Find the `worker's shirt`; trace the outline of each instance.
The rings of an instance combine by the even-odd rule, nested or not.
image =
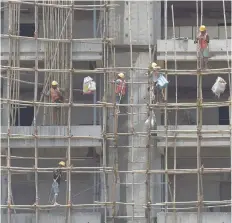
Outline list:
[[[62,178],[62,173],[61,169],[55,169],[53,172],[53,179],[56,180],[57,183],[60,184],[61,176]]]
[[[51,97],[51,99],[53,103],[57,101],[59,98],[60,100],[61,94],[60,89],[59,88],[53,89],[55,88],[51,88],[47,93],[46,95],[50,95]]]
[[[203,34],[200,33],[198,37],[199,45],[200,49],[205,49],[209,46],[208,45],[207,39],[208,35],[207,33]]]
[[[126,91],[126,84],[125,80],[119,79],[118,78],[115,82],[116,84],[116,88],[115,92],[116,94],[125,95]]]
[[[156,83],[159,77],[159,73],[158,72],[154,72],[153,70],[153,81]]]

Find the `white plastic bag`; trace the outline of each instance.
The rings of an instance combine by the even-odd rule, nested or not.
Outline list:
[[[226,88],[226,84],[227,84],[223,78],[219,77],[216,79],[216,81],[212,87],[212,89],[211,89],[214,94],[219,98],[222,93],[224,93],[224,92]]]
[[[150,126],[152,130],[153,129],[156,127],[156,117],[154,113],[152,113],[151,116],[149,116],[145,122],[145,126],[147,130],[148,130]]]
[[[161,73],[159,77],[157,80],[157,84],[156,85],[161,89],[166,88],[169,82],[167,80]]]
[[[89,94],[94,92],[95,90],[96,92],[96,85],[95,80],[94,82],[92,78],[88,76],[89,77],[85,77],[83,83],[83,93],[85,94]]]

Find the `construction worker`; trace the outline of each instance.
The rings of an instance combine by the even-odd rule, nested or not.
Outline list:
[[[160,96],[163,101],[164,99],[163,88],[166,86],[161,86],[159,87],[158,81],[161,75],[160,72],[161,67],[159,66],[154,62],[149,66],[149,72],[151,76],[152,74],[152,79],[154,83],[153,87],[152,88],[153,92],[154,96],[153,94],[154,100],[153,98],[153,103],[155,102],[155,98],[156,98],[156,102],[159,102],[160,100]],[[150,87],[149,86],[148,91],[150,91]]]
[[[126,93],[126,86],[125,77],[124,73],[120,73],[116,76],[118,76],[116,82],[115,80],[116,86],[115,92],[116,96],[116,104],[119,105],[122,101]],[[119,106],[118,108],[118,113],[120,113]]]
[[[208,47],[209,41],[209,36],[207,32],[206,31],[206,27],[203,25],[201,25],[199,29],[200,32],[194,43],[198,43],[199,54],[200,64],[200,68],[205,69],[209,68],[208,67],[209,49],[209,45]]]
[[[53,178],[52,189],[53,199],[52,203],[55,205],[59,204],[57,202],[57,198],[59,193],[59,189],[60,183],[62,176],[62,168],[65,167],[65,163],[64,161],[60,161],[58,167],[59,168],[56,168],[53,172]]]
[[[54,80],[55,81],[52,81],[51,87],[48,91],[48,92],[43,95],[47,96],[51,96],[51,99],[52,103],[62,103],[64,102],[63,91],[64,90],[61,90],[58,86],[58,82]],[[58,122],[60,114],[60,107],[55,107],[53,111],[53,122],[57,124],[58,124]]]

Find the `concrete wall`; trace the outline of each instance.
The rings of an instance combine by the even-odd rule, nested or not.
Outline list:
[[[101,221],[101,214],[98,212],[92,213],[88,213],[82,212],[80,213],[73,213],[71,217],[71,223],[79,222],[82,223],[87,223],[85,222],[94,223],[100,223]],[[46,222],[55,223],[61,223],[65,222],[66,218],[66,216],[65,211],[61,211],[63,212],[58,214],[56,213],[40,213],[38,223],[48,223]],[[35,214],[12,214],[11,221],[13,223],[35,223],[36,221],[36,219]],[[7,222],[7,215],[3,215],[2,217],[1,215],[2,222]]]
[[[231,218],[230,213],[203,213],[202,216],[202,223],[229,223],[231,222]],[[188,223],[196,223],[197,221],[197,213],[177,213],[176,216],[176,223],[183,223],[181,222]],[[165,218],[165,213],[159,213],[157,223],[165,223],[163,222],[171,223],[174,221],[175,215],[171,213],[168,213],[167,216],[166,220]]]

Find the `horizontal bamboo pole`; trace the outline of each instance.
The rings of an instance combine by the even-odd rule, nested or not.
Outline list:
[[[198,103],[170,103],[149,104],[120,104],[120,107],[143,107],[145,106],[151,108],[167,108],[168,110],[183,109],[187,109],[187,110],[191,107],[197,107],[199,106],[203,108],[214,108],[218,107],[229,106],[230,105],[230,101],[225,101],[223,102],[206,102],[199,105]],[[39,102],[19,100],[14,100],[10,99],[0,98],[1,102],[1,103],[6,104],[10,103],[11,104],[18,104],[30,106],[39,105],[46,107],[70,107],[68,106],[75,107],[101,107],[105,106],[106,107],[111,108],[116,106],[116,104],[103,102],[99,102],[96,104],[73,103],[53,103]]]
[[[230,168],[203,168],[201,169],[168,169],[167,171],[165,170],[142,170],[124,171],[116,171],[119,173],[132,174],[136,173],[137,174],[165,174],[165,173],[170,175],[177,174],[197,174],[198,172],[202,172],[202,174],[223,173],[231,172],[232,169]]]
[[[7,169],[5,170],[25,170],[42,171],[54,171],[54,168],[56,167],[44,168],[40,168],[24,167],[8,167],[10,168],[3,166],[1,166],[2,171],[3,170]],[[92,169],[105,171],[106,170],[111,170],[114,168],[110,167],[103,167],[105,168],[101,167],[76,167],[70,166],[72,167],[63,167],[62,169],[63,171],[68,170],[83,170],[87,169],[88,170],[92,170]]]
[[[70,5],[52,4],[34,2],[24,1],[23,2],[19,1],[9,0],[9,3],[18,4],[28,5],[39,6],[54,8],[70,9],[77,10],[81,8],[88,10],[89,9],[94,10],[95,7],[96,9],[97,10],[107,7],[107,8],[112,7],[120,6],[117,4],[110,4],[104,5],[106,4],[87,5]]]
[[[117,173],[134,174],[162,174],[177,175],[192,174],[196,174],[200,172],[203,174],[227,173],[231,172],[232,168],[202,168],[200,169],[179,169],[157,170],[159,169],[153,170],[143,170],[123,171],[116,171]],[[54,168],[38,168],[18,167],[12,167],[8,168],[2,166],[0,170],[5,171],[9,170],[12,172],[19,172],[23,173],[34,172],[49,173],[53,172]],[[80,167],[73,167],[69,168],[67,167],[62,169],[66,170],[70,170],[73,173],[101,173],[103,172],[110,173],[114,172],[113,168],[108,167],[99,169],[99,171],[85,171],[83,170],[79,171],[75,169],[80,169]]]
[[[1,70],[4,71],[5,69],[5,71],[9,70],[20,71],[25,71],[30,72],[28,71],[35,72],[35,71],[42,72],[46,72],[63,73],[67,73],[68,76],[71,71],[73,74],[76,73],[87,74],[92,73],[94,74],[101,73],[103,72],[96,69],[95,70],[73,69],[37,69],[33,68],[17,67],[1,66]]]
[[[102,140],[102,137],[88,136],[78,136],[72,135],[68,136],[67,134],[67,136],[61,135],[22,135],[6,133],[1,133],[1,135],[3,135],[7,136],[11,139],[13,140],[16,139],[31,139],[33,140],[34,138],[41,139],[70,139],[68,138],[73,139],[83,139],[98,140]]]
[[[107,39],[99,38],[95,38],[77,39],[54,39],[48,38],[36,37],[18,36],[19,35],[4,34],[0,34],[0,38],[3,39],[10,39],[8,38],[14,39],[18,39],[33,40],[37,40],[43,42],[53,42],[66,43],[75,42],[86,43],[99,44],[99,43],[95,41],[101,41],[102,43],[103,39],[105,41],[110,41],[114,39],[112,38],[105,38]]]
[[[1,66],[1,69],[4,70],[9,70],[26,71],[34,71],[43,72],[47,71],[54,72],[70,73],[72,71],[73,73],[90,72],[102,74],[104,73],[106,68],[97,68],[94,70],[89,70],[69,69],[37,69],[33,68],[17,67]],[[218,74],[228,74],[228,72],[232,72],[232,70],[229,68],[223,68],[219,69],[212,69],[207,72],[206,71],[202,71],[201,75]],[[188,72],[187,74],[187,70],[183,72],[184,71],[179,70],[175,71],[178,73],[174,73],[169,70],[166,70],[168,71],[164,71],[169,75],[198,75],[197,71],[195,70],[190,70],[189,74]],[[117,69],[130,69],[129,67],[125,67],[119,68],[121,67],[115,67],[115,68],[111,70],[107,70],[109,75],[114,75]],[[147,70],[147,68],[143,68],[135,67],[132,69],[137,70],[135,69],[142,70]],[[79,41],[79,42],[84,40],[86,39],[79,39],[75,41]],[[34,39],[32,37],[28,37],[26,38],[30,38]],[[147,84],[149,82],[143,82]],[[94,39],[89,39],[90,41]],[[55,38],[54,42],[56,40]],[[120,72],[120,71],[121,70],[117,71]]]
[[[165,73],[168,75],[199,75],[199,71],[200,72],[201,75],[218,74],[223,74],[223,73],[227,74],[232,71],[232,68],[219,68],[217,69],[212,69],[204,70],[200,71],[196,70],[176,70],[170,69],[164,70],[166,69],[161,69],[160,71]],[[99,68],[97,69],[102,70],[110,72],[116,72],[117,69],[120,73],[121,70],[142,70],[147,71],[148,69],[149,68],[135,67],[109,67],[107,68]]]
[[[58,160],[65,159],[64,157],[38,157],[38,160]],[[34,157],[30,157],[18,156],[12,156],[11,154],[10,159],[19,159],[32,160],[36,159]],[[74,161],[76,160],[80,161],[85,160],[91,160],[95,158],[93,157],[73,157],[70,159]],[[0,155],[1,158],[5,158],[8,156],[6,155]]]
[[[51,207],[49,208],[66,207],[83,207],[102,206],[112,206],[116,204],[118,205],[133,206],[141,207],[146,208],[148,204],[142,203],[143,204],[139,203],[127,202],[129,203],[121,202],[101,202],[95,201],[94,203],[90,204],[70,204],[54,206],[55,205],[37,205],[39,204],[31,205],[15,205],[11,204],[7,205],[1,205],[0,207],[3,209],[7,208],[14,209],[19,209],[24,208],[22,209],[29,208],[46,208]],[[199,201],[192,201],[188,202],[182,201],[180,202],[168,202],[154,203],[150,203],[149,201],[149,206],[154,207],[159,207],[166,206],[164,205],[170,206],[174,204],[179,205],[198,205]],[[207,204],[212,205],[218,205],[229,204],[232,202],[229,200],[224,200],[220,201],[202,201],[202,204],[207,205]]]

